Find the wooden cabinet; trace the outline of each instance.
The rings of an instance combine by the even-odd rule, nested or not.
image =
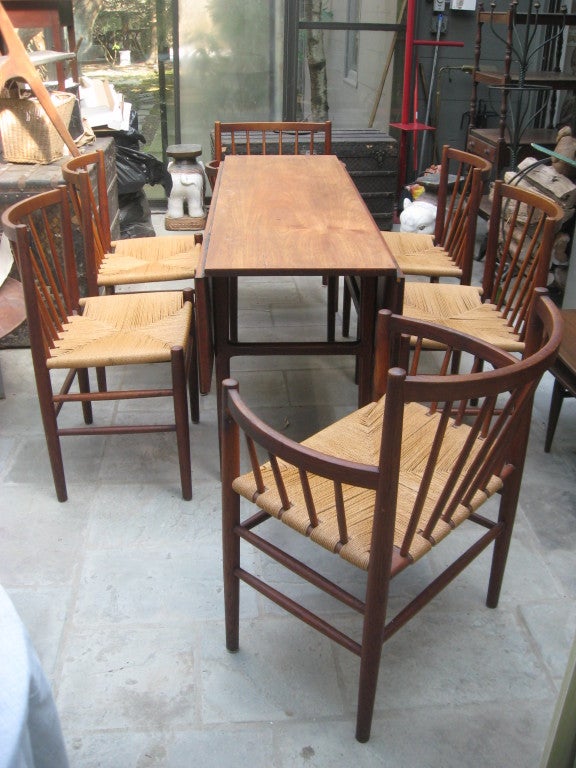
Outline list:
[[[555,147],[557,131],[554,122],[558,91],[576,90],[576,73],[561,71],[562,59],[567,28],[576,25],[576,14],[553,12],[539,13],[539,4],[530,2],[527,13],[517,12],[518,1],[512,0],[507,11],[485,10],[481,2],[477,15],[477,26],[467,150],[493,161],[497,171],[505,167],[515,166],[526,154],[533,154],[531,143]],[[497,129],[479,125],[478,106],[481,93],[486,94],[485,88],[489,89],[490,102],[499,105],[499,121]],[[489,34],[501,45],[502,54],[501,63],[490,66],[483,62],[483,47]]]

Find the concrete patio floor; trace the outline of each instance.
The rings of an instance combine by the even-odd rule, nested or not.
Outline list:
[[[6,397],[0,404],[0,578],[27,626],[53,688],[72,768],[238,768],[326,768],[337,765],[437,768],[538,767],[576,626],[576,404],[566,401],[550,455],[542,451],[553,377],[545,375],[537,394],[519,513],[500,604],[496,611],[484,607],[489,561],[485,554],[384,647],[372,737],[366,746],[354,741],[358,660],[248,589],[242,588],[241,651],[230,655],[224,644],[216,400],[214,392],[201,399],[201,424],[191,426],[194,498],[188,503],[180,498],[175,440],[172,435],[119,436],[64,440],[69,501],[61,505],[55,498],[38,408],[29,350],[3,349],[0,354]],[[232,367],[247,400],[273,425],[299,438],[356,407],[356,390],[349,358],[237,358]],[[250,282],[241,295],[240,331],[289,338],[293,333],[323,337],[326,293],[318,277]],[[394,585],[393,605],[414,591],[443,554],[440,546],[428,562],[410,568]],[[118,421],[138,406],[124,401],[111,414]],[[314,607],[327,614],[343,609],[317,600]],[[268,567],[254,554],[255,567]],[[291,535],[279,525],[278,538]],[[342,616],[343,626],[358,620]],[[346,576],[358,585],[357,573]]]

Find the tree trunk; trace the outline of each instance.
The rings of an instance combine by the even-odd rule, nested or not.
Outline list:
[[[310,79],[312,121],[321,121],[328,119],[328,108],[326,58],[324,48],[324,39],[323,30],[308,29],[307,34],[307,60]],[[322,0],[304,0],[304,11],[306,21],[316,22],[321,20]]]
[[[74,5],[74,14],[75,34],[77,42],[83,40],[80,47],[79,58],[88,61],[103,54],[92,42],[92,31],[97,17],[99,13],[103,8],[103,4],[101,0],[75,0]]]

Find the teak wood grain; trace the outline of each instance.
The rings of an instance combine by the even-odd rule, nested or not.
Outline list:
[[[219,403],[221,382],[230,375],[230,358],[245,355],[355,355],[357,362],[360,405],[369,402],[374,361],[374,337],[377,306],[396,307],[399,298],[397,266],[360,194],[342,163],[332,155],[231,155],[221,164],[205,229],[202,255],[195,280],[198,315],[198,337],[202,394],[210,390],[212,366],[215,359]],[[358,275],[363,286],[357,334],[355,341],[323,340],[257,341],[252,338],[237,339],[237,307],[235,282],[239,277],[262,276],[316,275],[327,276]]]
[[[337,157],[328,155],[268,156],[230,156],[223,162],[206,230],[208,236],[204,254],[204,270],[207,275],[319,274],[396,274],[396,265],[388,249],[383,242],[378,228],[345,168]]]

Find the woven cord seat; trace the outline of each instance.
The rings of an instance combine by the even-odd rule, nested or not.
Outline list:
[[[120,285],[194,279],[201,252],[201,244],[196,236],[168,236],[164,237],[126,239],[112,242],[113,251],[103,255],[98,272],[97,279],[98,285],[105,287]]]
[[[490,545],[494,545],[487,606],[497,607],[522,477],[534,391],[557,352],[562,332],[561,314],[550,299],[539,294],[528,319],[523,360],[463,333],[381,311],[378,318],[374,401],[299,443],[271,428],[242,401],[237,381],[224,380],[221,426],[224,581],[227,649],[239,650],[239,582],[243,582],[361,658],[356,736],[359,741],[369,740],[382,645]],[[275,519],[366,573],[366,592],[362,600],[348,586],[316,570],[323,557],[298,558],[284,536],[274,539],[267,524],[261,534],[259,526]],[[422,582],[421,591],[389,618],[387,605],[391,579],[441,544],[448,535],[461,537],[453,549],[459,556],[430,578],[443,556],[413,576]],[[294,598],[294,575],[363,615],[361,638],[347,633]],[[269,569],[253,556],[252,547],[290,571],[288,589],[284,591],[277,567]],[[443,351],[434,355],[411,354],[410,339],[416,339],[418,349],[429,342]],[[259,563],[257,573],[242,562],[242,541],[250,545],[250,561]],[[343,569],[333,568],[330,573],[346,579]],[[475,412],[467,411],[466,404],[476,402]],[[266,573],[274,573],[273,582],[266,581]],[[307,597],[309,588],[295,593]]]
[[[369,565],[375,498],[375,490],[347,486],[343,487],[343,504],[346,509],[348,541],[342,545],[335,506],[332,481],[320,476],[309,475],[310,491],[314,498],[318,524],[311,526],[298,468],[279,460],[278,464],[284,488],[292,504],[284,511],[270,462],[261,467],[265,492],[259,493],[251,472],[234,480],[232,486],[235,491],[265,511],[332,552],[366,571]],[[416,498],[438,426],[440,414],[430,412],[428,407],[413,402],[405,408],[394,537],[394,545],[399,551],[406,536]],[[355,463],[378,467],[385,397],[344,418],[301,444],[324,454]],[[470,427],[451,419],[420,521],[421,529],[425,526],[450,477],[455,458],[462,452],[464,442],[470,435]],[[464,520],[490,496],[502,488],[501,478],[493,477],[488,482],[484,491],[466,507],[459,505],[449,521],[438,521],[427,539],[417,532],[408,548],[408,558],[414,563]],[[476,437],[475,444],[462,471],[462,476],[482,446],[482,438]]]
[[[529,191],[497,181],[494,185],[492,205],[482,287],[456,285],[452,284],[405,282],[402,313],[407,316],[434,323],[474,336],[509,352],[521,352],[523,348],[528,311],[536,288],[546,287],[554,238],[563,216],[562,208],[550,199]]]
[[[428,284],[409,283],[404,287],[404,313],[408,316],[431,323],[440,321],[444,326],[460,332],[480,336],[483,340],[509,352],[522,352],[524,343],[520,334],[504,320],[497,306],[489,302],[483,303],[481,289],[467,286],[441,285],[434,286],[436,290],[430,291]]]
[[[37,390],[56,493],[60,502],[68,499],[60,440],[64,436],[175,432],[182,496],[188,501],[192,496],[192,486],[188,402],[189,395],[193,415],[198,399],[198,375],[196,363],[193,290],[80,297],[69,200],[66,188],[62,187],[28,198],[8,208],[2,216],[3,230],[13,246],[15,261],[21,275]],[[172,402],[167,423],[125,422],[122,417],[110,424],[94,424],[93,414],[102,402],[145,398],[170,398]],[[145,374],[141,375],[138,386],[130,387],[128,372],[119,378],[125,386],[115,390],[107,388],[105,373],[107,366],[133,366],[145,364],[165,364],[165,385],[144,386]],[[76,425],[69,419],[66,426],[60,426],[58,418],[64,403],[76,403],[82,406],[83,424]],[[59,377],[59,391],[53,388],[52,371],[67,370],[64,381]],[[89,368],[96,368],[98,391],[91,391]],[[154,381],[160,380],[162,372],[156,371]]]
[[[50,352],[47,362],[48,368],[71,368],[169,362],[173,345],[185,348],[190,331],[192,306],[190,302],[184,303],[183,292],[157,292],[141,294],[123,294],[88,298],[80,301],[83,314],[69,316]]]
[[[383,239],[393,255],[401,271],[406,275],[430,276],[432,271],[435,277],[449,277],[461,279],[462,275],[462,269],[456,265],[448,252],[439,246],[434,246],[434,240],[431,235],[397,232],[382,232]]]

